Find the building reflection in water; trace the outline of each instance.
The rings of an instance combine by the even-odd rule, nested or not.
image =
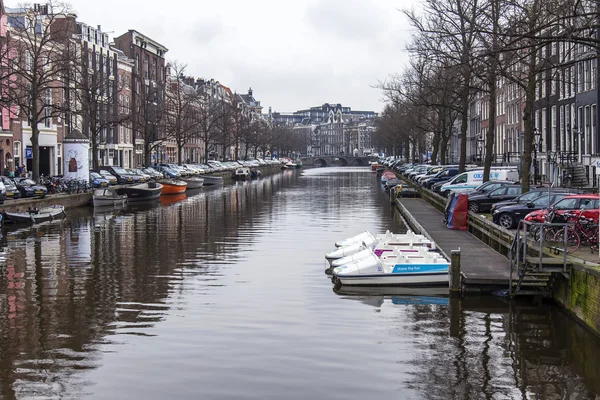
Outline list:
[[[595,399],[600,390],[600,372],[596,361],[600,355],[600,343],[596,337],[580,325],[573,323],[565,313],[550,305],[536,306],[526,302],[510,302],[504,299],[491,297],[470,297],[459,299],[444,297],[434,292],[418,293],[419,288],[407,292],[401,288],[394,289],[360,288],[337,292],[345,299],[357,301],[380,310],[384,307],[398,307],[402,312],[397,324],[405,327],[409,317],[418,350],[410,365],[414,368],[413,378],[409,383],[410,388],[419,390],[427,399],[485,399],[508,398],[573,399]],[[405,299],[406,294],[417,295],[416,298]],[[395,332],[403,332],[406,328],[400,328]]]
[[[80,372],[96,367],[100,358],[99,345],[106,343],[118,343],[129,335],[152,335],[151,327],[162,320],[172,305],[168,297],[177,290],[184,277],[198,277],[207,282],[206,291],[214,290],[220,277],[219,266],[235,262],[239,245],[246,246],[252,240],[251,229],[253,217],[266,210],[260,209],[261,203],[272,197],[286,179],[284,175],[275,175],[242,186],[203,190],[189,198],[173,196],[173,201],[133,204],[122,210],[75,210],[67,220],[24,228],[9,228],[4,239],[9,248],[0,279],[0,398],[69,396],[78,397],[85,395],[88,385]]]

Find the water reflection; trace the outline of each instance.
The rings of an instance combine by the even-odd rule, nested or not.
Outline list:
[[[597,339],[552,308],[508,303],[488,298],[456,301],[432,292],[349,290],[335,293],[323,272],[323,254],[338,240],[365,229],[375,232],[402,230],[372,173],[360,168],[285,171],[273,176],[210,190],[201,190],[166,206],[161,199],[109,211],[81,209],[70,213],[68,219],[33,227],[4,229],[1,246],[7,249],[0,276],[0,398],[83,398],[226,398],[475,398],[528,397],[543,398],[591,398],[600,391],[595,360],[600,354]]]

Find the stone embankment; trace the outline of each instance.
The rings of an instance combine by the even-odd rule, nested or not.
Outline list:
[[[14,200],[5,200],[4,204],[0,205],[0,210],[13,212],[18,211],[25,211],[29,208],[40,208],[53,205],[62,205],[66,209],[70,209],[89,205],[92,197],[92,191],[84,193],[75,193],[73,194],[61,193],[49,195],[44,198],[30,198],[26,199],[22,198]],[[279,165],[264,166],[259,168],[263,177],[278,173],[282,170]],[[231,171],[213,173],[214,176],[223,176],[225,184],[233,182],[233,175]]]

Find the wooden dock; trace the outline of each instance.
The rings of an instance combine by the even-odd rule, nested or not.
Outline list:
[[[398,199],[400,212],[404,211],[408,215],[403,215],[411,225],[410,216],[417,222],[417,229],[431,238],[448,257],[452,250],[460,249],[461,257],[461,271],[464,278],[463,282],[467,287],[467,291],[471,288],[489,286],[509,289],[509,260],[476,238],[467,231],[451,230],[443,223],[443,214],[430,204],[419,198],[408,198]]]

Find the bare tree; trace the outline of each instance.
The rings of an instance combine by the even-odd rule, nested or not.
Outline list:
[[[422,38],[416,51],[427,49],[429,54],[444,60],[451,60],[457,71],[457,76],[460,80],[459,99],[461,124],[460,135],[460,149],[459,170],[464,172],[466,164],[467,132],[468,126],[468,111],[473,92],[472,88],[473,68],[473,50],[476,38],[477,20],[481,11],[477,0],[425,0],[423,17],[415,12],[406,11],[405,13]],[[430,50],[426,46],[431,46]]]
[[[114,129],[130,120],[131,116],[129,108],[129,101],[125,101],[122,94],[125,87],[123,79],[116,78],[117,60],[113,62],[106,62],[106,66],[99,62],[97,71],[90,64],[90,57],[83,57],[80,64],[73,66],[70,72],[72,79],[69,94],[70,107],[68,113],[73,117],[81,116],[83,133],[90,139],[92,154],[92,169],[97,170],[102,166],[99,157],[99,147],[101,143],[107,141],[107,135],[111,135]],[[109,66],[114,70],[110,71],[106,67]]]
[[[39,163],[40,159],[39,146],[40,125],[48,125],[64,114],[66,108],[63,104],[62,93],[66,89],[65,80],[75,59],[76,53],[69,40],[73,32],[69,28],[70,24],[64,24],[65,19],[73,17],[70,5],[62,2],[50,1],[43,5],[35,4],[24,4],[10,21],[11,32],[6,44],[9,54],[9,59],[4,61],[3,66],[5,77],[8,81],[3,90],[3,102],[25,118],[31,131],[32,163],[32,175],[35,180],[39,179]]]
[[[190,86],[185,85],[183,81],[185,76],[186,65],[174,61],[171,67],[174,73],[174,77],[167,77],[168,81],[166,91],[165,115],[164,120],[164,127],[168,137],[175,141],[178,151],[178,164],[181,165],[183,161],[183,152],[184,146],[194,139],[197,133],[196,124],[197,113],[200,106],[200,98],[195,89]]]
[[[200,140],[203,145],[205,162],[209,159],[209,155],[214,149],[219,137],[220,131],[218,126],[219,122],[224,116],[224,104],[223,100],[207,95],[200,97],[200,105],[196,111],[195,124],[196,129],[195,136]]]
[[[134,138],[143,140],[143,162],[144,166],[149,166],[152,162],[152,153],[169,138],[164,130],[165,114],[165,89],[163,84],[159,82],[142,82],[138,90],[133,93],[134,97],[132,115]]]

